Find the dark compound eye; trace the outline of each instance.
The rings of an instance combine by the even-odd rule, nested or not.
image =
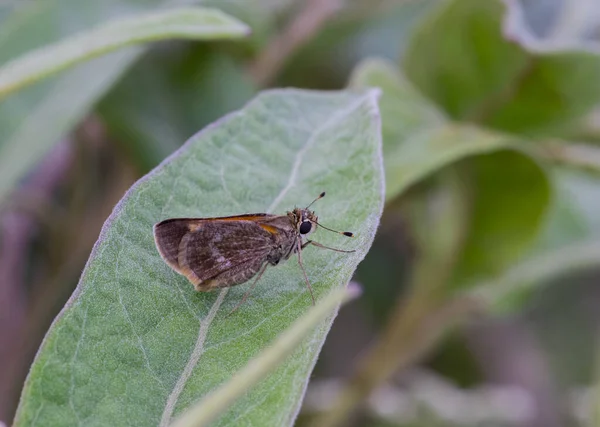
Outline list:
[[[310,221],[305,221],[300,225],[299,232],[300,230],[300,234],[306,234],[310,232],[312,227],[312,225]]]

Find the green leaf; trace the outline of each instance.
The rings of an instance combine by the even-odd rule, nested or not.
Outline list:
[[[193,48],[164,52],[160,51],[152,52],[138,63],[132,69],[99,104],[98,109],[110,134],[122,147],[139,170],[145,172],[154,167],[177,148],[197,130],[227,113],[240,108],[252,97],[255,91],[244,72],[242,65],[220,50],[205,46],[198,46]]]
[[[455,280],[461,287],[473,284],[475,279],[496,275],[524,255],[535,242],[544,223],[545,215],[551,201],[551,188],[546,172],[536,160],[517,148],[516,144],[512,149],[509,140],[504,140],[506,149],[493,153],[478,156],[466,161],[468,170],[468,183],[472,183],[471,228],[465,242],[463,257],[457,269]]]
[[[138,44],[167,39],[178,38],[204,40],[232,38],[240,37],[248,33],[249,29],[246,25],[215,9],[197,8],[176,8],[142,14],[114,20],[58,43],[39,48],[9,62],[0,68],[0,99],[17,90],[74,65],[128,46]]]
[[[584,114],[590,111],[600,100],[600,50],[536,42],[520,18],[522,14],[518,2],[510,2],[505,21],[501,21],[506,8],[501,0],[450,0],[442,3],[417,30],[407,50],[403,65],[409,79],[426,95],[437,103],[454,118],[478,123],[501,130],[537,136],[555,136],[559,132],[565,132]]]
[[[556,190],[538,238],[531,250],[509,269],[478,284],[474,292],[488,303],[492,311],[498,314],[504,314],[521,309],[531,297],[553,279],[596,267],[600,264],[600,216],[598,216],[600,195],[600,187],[597,176],[581,171],[558,167],[551,170]]]
[[[232,114],[194,136],[180,150],[131,188],[107,221],[74,294],[49,331],[33,365],[22,396],[15,425],[29,425],[33,419],[46,426],[80,423],[106,425],[136,424],[163,425],[232,376],[310,308],[310,298],[296,260],[268,269],[249,298],[233,315],[227,316],[248,289],[244,285],[216,292],[198,293],[184,277],[171,270],[158,255],[152,236],[152,224],[169,217],[211,217],[253,212],[284,213],[295,205],[304,206],[324,189],[329,195],[314,206],[323,225],[356,232],[354,240],[320,229],[313,237],[325,245],[357,250],[349,254],[309,248],[303,251],[303,261],[317,299],[345,285],[371,245],[380,218],[384,196],[380,128],[375,91],[326,93],[291,90],[264,92],[242,110]],[[284,425],[293,423],[311,370],[334,316],[329,316],[294,352],[287,362],[236,403],[215,425]]]
[[[14,186],[43,155],[85,116],[95,101],[103,95],[121,75],[145,51],[140,47],[130,47],[82,64],[65,73],[11,95],[0,102],[0,203]],[[126,3],[118,4],[95,2],[91,4],[79,2],[72,4],[65,2],[56,4],[50,1],[32,3],[31,7],[25,7],[8,20],[8,24],[0,32],[0,61],[5,61],[23,54],[28,50],[37,48],[41,44],[63,39],[67,28],[85,28],[85,24],[96,25],[107,15],[114,15],[116,11],[127,10]]]
[[[278,0],[274,2],[270,0],[200,0],[203,6],[217,8],[230,15],[235,17],[250,26],[252,30],[250,36],[245,38],[240,44],[250,49],[249,53],[258,54],[279,30],[281,25],[281,17],[289,13],[295,2],[294,0]]]
[[[250,388],[254,386],[271,372],[275,366],[283,362],[312,330],[343,303],[347,302],[359,296],[361,289],[355,284],[350,283],[347,288],[335,289],[314,307],[296,321],[270,345],[263,350],[260,354],[232,377],[229,381],[207,396],[175,422],[171,427],[196,427],[206,425],[214,420],[225,411]]]
[[[432,283],[422,279],[418,285],[427,288],[428,298],[434,299],[438,297],[440,293],[439,285],[446,286],[461,252],[470,220],[470,189],[464,185],[461,168],[455,167],[448,167],[441,170],[422,183],[414,190],[402,198],[402,217],[407,225],[417,259],[413,262],[429,266],[438,270]]]
[[[432,141],[431,135],[441,131],[447,123],[443,114],[441,113],[405,80],[390,62],[378,59],[367,59],[359,64],[352,74],[350,81],[350,86],[359,88],[372,87],[378,87],[382,89],[382,95],[379,102],[382,118],[382,129],[384,157],[386,176],[386,198],[390,199],[395,197],[409,186],[447,161],[439,159],[431,159],[427,165],[423,165],[424,154],[430,152],[424,145]],[[436,150],[431,150],[432,153],[445,153],[448,151]],[[414,146],[414,150],[406,150],[409,146]],[[441,137],[442,143],[447,138]],[[421,161],[414,163],[418,157]]]
[[[367,60],[360,64],[352,75],[351,85],[355,87],[380,87],[383,93],[380,102],[382,118],[384,158],[386,172],[387,200],[393,199],[404,192],[407,188],[450,165],[462,161],[460,167],[466,171],[468,178],[464,184],[472,193],[470,230],[466,239],[463,257],[459,264],[455,281],[464,287],[477,277],[497,273],[514,260],[533,242],[543,221],[543,215],[549,203],[550,186],[544,170],[526,152],[526,142],[506,135],[486,131],[476,127],[447,122],[440,113],[405,80],[390,62],[378,60]]]

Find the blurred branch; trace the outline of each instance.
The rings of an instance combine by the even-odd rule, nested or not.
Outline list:
[[[254,82],[261,86],[267,86],[279,72],[289,57],[300,47],[308,42],[343,5],[343,0],[305,0],[304,7],[292,20],[288,26],[278,36],[274,37],[250,67],[249,72]]]
[[[481,298],[489,305],[501,300],[506,296],[518,292],[529,290],[542,283],[546,282],[551,279],[571,272],[600,266],[600,241],[590,241],[577,243],[541,254],[518,264],[504,273],[497,279],[476,284],[469,293]]]
[[[545,142],[541,147],[539,154],[544,158],[553,162],[583,169],[596,173],[600,173],[600,148],[594,145],[579,143],[573,143],[553,142]]]
[[[582,126],[581,126],[579,135],[577,139],[587,141],[596,142],[600,141],[600,107],[596,107],[592,112],[587,115],[584,119]]]

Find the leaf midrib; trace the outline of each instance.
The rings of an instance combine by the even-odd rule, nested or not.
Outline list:
[[[163,412],[159,426],[162,427],[167,427],[170,423],[173,413],[180,395],[199,360],[204,350],[204,343],[208,334],[209,328],[229,289],[225,287],[220,293],[206,317],[201,321],[197,341],[184,369],[167,400]]]

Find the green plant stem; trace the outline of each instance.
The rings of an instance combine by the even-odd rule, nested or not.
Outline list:
[[[309,41],[342,7],[344,2],[337,0],[306,0],[303,8],[279,36],[273,38],[269,44],[261,53],[249,69],[249,73],[258,86],[267,86],[279,72],[289,57],[300,47]]]
[[[478,284],[470,289],[476,289],[470,292],[490,304],[496,301],[502,300],[504,295],[509,295],[516,291],[534,287],[538,284],[571,271],[576,271],[597,266],[600,262],[600,241],[592,241],[575,244],[542,254],[519,264],[502,275],[499,279]]]
[[[197,427],[207,425],[216,418],[249,389],[275,369],[301,342],[307,334],[342,303],[346,303],[360,295],[360,289],[358,285],[351,284],[346,288],[333,291],[307,313],[296,321],[276,341],[231,378],[231,380],[203,399],[173,423],[171,427]]]
[[[416,267],[413,290],[406,300],[400,299],[386,327],[374,347],[359,366],[354,376],[343,390],[330,411],[314,421],[314,427],[332,427],[342,425],[361,401],[371,393],[373,389],[397,371],[405,368],[419,359],[433,347],[448,329],[473,312],[479,306],[473,298],[463,298],[442,302],[439,297],[436,284],[445,280],[447,274],[440,274],[440,269],[434,268],[428,263],[422,263]]]

